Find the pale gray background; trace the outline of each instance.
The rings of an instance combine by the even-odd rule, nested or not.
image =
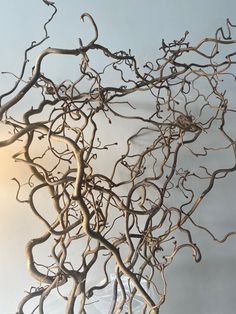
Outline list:
[[[126,50],[130,48],[141,64],[156,57],[163,37],[167,42],[181,37],[187,29],[190,33],[190,42],[195,43],[203,37],[213,35],[216,28],[225,24],[226,17],[231,18],[232,22],[236,23],[236,0],[197,0],[171,0],[167,1],[155,0],[121,0],[117,1],[107,0],[56,0],[59,11],[53,23],[49,28],[51,37],[50,45],[60,47],[76,47],[78,43],[78,37],[82,37],[85,42],[89,40],[93,34],[89,23],[81,23],[80,16],[84,11],[92,14],[98,26],[100,35],[99,42],[113,50]],[[194,263],[188,250],[181,252],[167,272],[168,290],[168,296],[165,304],[161,309],[161,314],[219,314],[223,313],[234,314],[236,306],[236,238],[230,238],[224,245],[218,245],[203,233],[197,232],[196,237],[202,250],[203,258],[200,264]],[[25,169],[19,168],[11,162],[10,157],[13,153],[10,148],[5,151],[0,151],[0,258],[0,312],[4,314],[11,314],[15,312],[18,301],[23,294],[23,290],[29,287],[31,280],[25,269],[24,258],[24,245],[28,238],[37,234],[41,230],[26,207],[15,202],[14,197],[16,189],[10,178],[14,176],[25,176]],[[1,49],[0,71],[11,71],[19,73],[25,47],[33,40],[39,38],[42,34],[41,24],[49,14],[46,6],[42,4],[40,0],[24,0],[6,1],[0,0],[0,26]],[[231,176],[215,189],[208,201],[204,202],[199,211],[199,221],[209,224],[217,233],[219,237],[228,231],[236,229],[235,196],[236,176]],[[65,74],[68,69],[68,64],[60,62],[51,66],[51,70],[58,80],[65,78]],[[7,90],[14,81],[8,77],[0,76],[0,92]],[[49,305],[48,314],[61,312],[56,301]]]

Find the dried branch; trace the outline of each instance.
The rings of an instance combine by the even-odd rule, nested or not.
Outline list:
[[[30,190],[26,196],[19,180],[15,179],[17,187],[16,199],[29,205],[34,215],[44,224],[46,231],[40,237],[30,240],[26,247],[26,257],[29,271],[39,284],[27,294],[19,304],[18,313],[24,313],[23,307],[33,299],[40,313],[44,313],[44,301],[51,296],[53,290],[58,291],[58,296],[65,301],[65,313],[74,313],[77,298],[80,303],[79,313],[89,313],[90,304],[97,301],[95,294],[112,286],[110,313],[119,313],[123,310],[133,313],[135,301],[141,298],[144,303],[142,313],[158,313],[167,295],[165,273],[167,268],[182,249],[189,248],[196,262],[201,261],[201,252],[192,234],[192,228],[198,228],[205,231],[216,241],[220,243],[235,235],[236,231],[229,232],[220,240],[208,228],[195,222],[193,215],[214,187],[216,181],[222,180],[236,170],[236,141],[229,127],[228,117],[234,114],[235,110],[229,99],[223,82],[224,78],[236,78],[234,73],[236,40],[232,39],[235,26],[228,19],[226,25],[227,31],[220,27],[212,38],[205,38],[193,47],[187,40],[188,32],[179,40],[167,43],[163,40],[160,50],[161,55],[154,62],[148,61],[141,70],[134,56],[124,51],[113,52],[98,43],[98,29],[92,17],[87,12],[81,16],[90,20],[95,32],[94,38],[85,46],[80,39],[80,48],[71,49],[57,48],[47,48],[37,57],[31,79],[24,78],[29,51],[42,44],[48,37],[47,25],[51,22],[57,10],[53,2],[42,0],[46,5],[53,8],[53,13],[44,25],[45,35],[43,39],[33,43],[25,51],[25,57],[20,75],[11,74],[17,78],[15,86],[1,96],[0,118],[2,122],[12,129],[11,136],[0,140],[0,148],[22,141],[22,149],[13,156],[16,161],[26,164],[31,172],[27,185]],[[41,73],[41,65],[49,54],[53,55],[76,56],[80,61],[78,80],[74,81],[55,82]],[[18,117],[14,110],[31,90],[39,90],[43,100],[31,108],[26,108],[23,117]],[[52,262],[48,265],[35,260],[34,250],[44,243],[52,243],[50,255]],[[212,154],[216,155],[223,150],[232,157],[232,165],[212,166]],[[102,71],[92,67],[89,59],[95,53],[101,53],[107,60],[107,64]],[[35,199],[35,195],[43,195],[50,202],[50,219]],[[120,75],[115,86],[104,84],[110,71]],[[98,276],[91,285],[90,276],[99,270],[106,280],[102,282]],[[124,142],[119,133],[125,123],[129,132]],[[136,97],[137,93],[145,95],[147,102],[141,106]],[[76,256],[71,255],[71,248],[76,246],[82,252]],[[219,144],[207,143],[208,137],[220,139]],[[61,286],[66,287],[67,294],[59,292]],[[110,136],[108,141],[104,135],[104,128]],[[110,283],[110,273],[115,275],[114,281]],[[19,81],[24,82],[24,87],[19,89]],[[12,97],[4,103],[5,96]],[[178,239],[178,232],[184,235]],[[150,294],[152,288],[156,296]]]

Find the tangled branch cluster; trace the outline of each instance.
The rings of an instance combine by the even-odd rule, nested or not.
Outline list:
[[[53,2],[43,1],[54,10],[52,16],[44,25],[45,37],[39,42],[33,42],[25,52],[25,59],[21,73],[12,89],[1,96],[0,114],[2,123],[11,128],[13,134],[7,139],[2,139],[0,143],[1,148],[20,141],[23,148],[13,156],[15,161],[28,164],[31,174],[26,184],[14,179],[18,184],[17,200],[27,204],[39,221],[43,223],[45,231],[42,235],[29,241],[26,247],[28,269],[39,285],[31,288],[19,304],[17,313],[22,314],[27,304],[34,304],[30,312],[44,313],[45,303],[55,291],[65,301],[65,313],[88,313],[92,303],[99,301],[95,294],[111,286],[110,313],[134,313],[135,300],[142,298],[142,313],[158,313],[166,297],[166,285],[165,272],[179,251],[185,248],[191,249],[195,262],[201,261],[201,253],[191,234],[191,228],[195,226],[208,232],[215,241],[223,242],[236,232],[227,233],[222,239],[218,239],[210,230],[194,222],[194,214],[202,201],[212,189],[216,181],[225,177],[236,170],[236,150],[235,141],[228,127],[227,121],[235,112],[228,100],[222,79],[236,78],[234,74],[236,40],[230,38],[234,25],[227,19],[226,30],[219,28],[213,38],[205,38],[197,46],[191,46],[187,40],[187,32],[181,39],[168,43],[163,41],[160,49],[162,56],[154,62],[147,62],[141,70],[134,56],[124,51],[112,52],[107,48],[97,43],[98,35],[97,27],[90,14],[83,14],[82,18],[90,21],[94,27],[95,38],[85,46],[80,39],[80,47],[76,49],[46,48],[38,57],[29,79],[25,78],[28,55],[31,50],[40,45],[48,38],[47,27],[57,10]],[[58,84],[41,72],[42,64],[47,55],[77,56],[79,60],[77,81],[66,80]],[[41,101],[26,109],[22,117],[13,116],[14,108],[19,105],[31,90],[40,93]],[[215,167],[208,163],[214,154],[222,150],[229,153],[233,161],[231,167]],[[46,262],[35,257],[35,252],[49,242],[50,257]],[[102,70],[95,68],[90,61],[95,53],[102,56],[107,63]],[[206,145],[206,140],[214,136],[220,137],[222,145]],[[39,197],[48,200],[47,211],[40,206]],[[115,78],[116,85],[108,84],[112,74]],[[130,133],[124,141],[124,126]],[[111,284],[110,273],[114,276]]]

